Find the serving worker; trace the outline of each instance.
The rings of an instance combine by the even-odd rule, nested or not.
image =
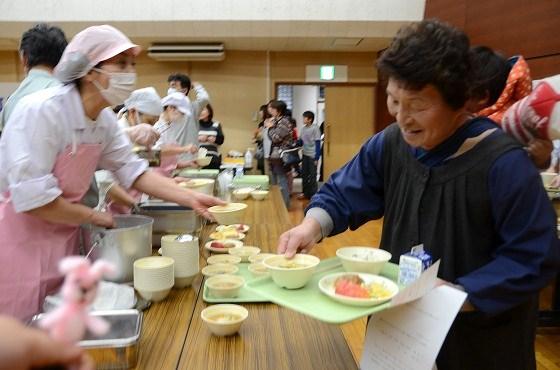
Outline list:
[[[0,312],[26,320],[38,312],[45,296],[54,292],[60,286],[61,278],[57,270],[58,261],[65,256],[78,254],[79,225],[89,223],[103,227],[114,227],[112,214],[98,211],[78,203],[87,190],[96,168],[110,170],[125,188],[132,187],[155,197],[190,207],[203,216],[208,217],[207,207],[223,203],[215,198],[183,189],[172,180],[148,170],[148,163],[133,154],[130,142],[118,125],[114,113],[106,107],[122,104],[134,89],[136,77],[135,58],[141,49],[113,26],[104,25],[90,27],[77,34],[68,45],[55,71],[55,75],[64,85],[37,92],[22,99],[15,108],[0,141],[0,190],[3,196],[0,206],[0,260],[4,266],[0,269]]]
[[[468,38],[462,31],[435,20],[426,20],[402,28],[378,62],[379,72],[388,76],[387,97],[388,109],[396,116],[396,122],[367,141],[356,156],[332,176],[312,199],[301,224],[282,234],[277,251],[291,256],[298,251],[310,251],[321,238],[359,227],[370,220],[384,218],[380,248],[390,251],[394,263],[413,246],[421,243],[434,260],[440,260],[439,277],[468,293],[467,302],[453,323],[437,358],[437,369],[535,369],[534,346],[538,292],[555,276],[560,264],[560,248],[556,233],[556,217],[542,185],[539,173],[522,147],[488,118],[470,116],[465,106],[471,73]]]

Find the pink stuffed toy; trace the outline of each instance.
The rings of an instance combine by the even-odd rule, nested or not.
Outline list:
[[[105,334],[109,329],[109,324],[105,321],[88,313],[88,306],[94,302],[97,292],[98,283],[104,274],[114,274],[115,270],[114,266],[106,261],[98,260],[92,265],[86,257],[76,256],[70,256],[61,260],[59,264],[59,271],[66,276],[61,290],[61,294],[64,301],[62,305],[51,312],[47,313],[41,321],[40,326],[49,331],[50,336],[54,339],[65,342],[74,343],[82,340],[87,328],[94,334],[99,336]]]

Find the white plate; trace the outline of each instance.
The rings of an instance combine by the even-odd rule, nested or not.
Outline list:
[[[365,273],[357,273],[341,272],[327,275],[322,278],[321,279],[318,284],[321,291],[334,300],[344,304],[363,307],[379,305],[380,304],[388,301],[394,297],[399,291],[399,289],[396,283],[384,277]],[[336,279],[342,276],[347,276],[349,275],[358,275],[366,284],[375,283],[381,284],[392,293],[390,296],[385,298],[357,298],[336,294],[335,291],[334,283]]]
[[[217,240],[225,240],[221,237],[223,237],[223,233],[219,231],[214,231],[216,232],[212,232],[209,236],[210,239]],[[226,239],[237,240],[242,240],[244,239],[246,235],[243,233],[239,232],[238,231],[236,236],[230,236]]]
[[[227,243],[231,243],[235,244],[235,247],[238,247],[243,246],[243,242],[239,241],[240,240],[228,239],[225,239],[221,240],[214,240],[208,241],[205,245],[206,249],[216,253],[228,253],[229,248],[215,248],[211,246],[212,243],[217,242]]]
[[[250,230],[250,226],[246,224],[233,224],[231,225],[220,225],[216,227],[216,231],[218,231],[220,232],[227,229],[232,228],[242,233],[246,233]],[[237,230],[237,226],[238,227],[241,226],[244,228],[241,230]]]

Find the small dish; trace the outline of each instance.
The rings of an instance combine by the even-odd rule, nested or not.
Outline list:
[[[216,231],[210,234],[209,238],[216,240],[229,239],[242,240],[244,239],[246,235],[244,233],[233,230],[226,230],[224,231]]]
[[[364,273],[356,273],[340,272],[324,276],[318,283],[319,289],[326,295],[336,301],[348,305],[365,307],[378,305],[392,299],[399,291],[398,285],[394,282],[384,277],[376,275]],[[349,290],[356,294],[356,286],[360,286],[360,289],[365,289],[370,295],[373,289],[380,295],[369,298],[360,298],[343,294],[339,294],[337,291]],[[363,283],[352,286],[335,286],[337,281],[343,277],[347,278],[346,284],[351,279],[358,277]],[[373,288],[364,288],[368,286]]]
[[[206,286],[209,290],[209,294],[216,298],[234,298],[238,296],[241,288],[245,284],[245,280],[242,276],[224,274],[213,276],[208,278],[205,283]]]
[[[245,224],[233,224],[231,225],[219,225],[216,227],[216,231],[221,232],[223,232],[227,230],[233,230],[242,233],[246,233],[250,230],[250,226]]]
[[[231,248],[228,250],[228,254],[240,257],[242,262],[248,262],[248,258],[252,256],[258,255],[260,252],[260,248],[252,246],[244,246],[240,247]]]
[[[243,246],[243,242],[238,240],[228,239],[224,239],[220,240],[216,240],[208,241],[205,245],[206,249],[216,253],[228,253],[229,249]]]
[[[205,267],[201,271],[204,276],[209,277],[218,275],[229,274],[233,274],[237,273],[239,269],[237,266],[229,264],[213,264]]]
[[[236,256],[228,254],[223,254],[219,255],[215,255],[211,256],[207,259],[207,264],[211,265],[221,263],[223,263],[235,265],[240,263],[241,261],[241,257]]]
[[[242,306],[231,304],[219,304],[217,305],[213,305],[206,308],[201,312],[201,319],[207,324],[209,329],[214,335],[221,336],[233,335],[238,332],[244,320],[246,320],[248,316],[248,310]]]

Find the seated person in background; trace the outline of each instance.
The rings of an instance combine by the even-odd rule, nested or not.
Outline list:
[[[467,105],[469,110],[479,115],[488,117],[500,125],[504,131],[513,136],[526,146],[526,149],[537,167],[543,169],[549,165],[552,148],[552,142],[546,137],[534,135],[529,135],[520,138],[519,132],[527,131],[522,126],[529,127],[531,123],[527,121],[514,126],[511,121],[511,112],[518,106],[517,101],[527,96],[531,91],[531,80],[528,67],[521,55],[507,59],[490,48],[483,46],[471,47],[470,55],[473,66],[472,84],[470,88],[470,99]]]
[[[212,157],[210,164],[203,168],[212,169],[219,169],[221,164],[221,155],[219,149],[224,142],[225,137],[224,136],[220,122],[216,121],[213,121],[213,107],[208,103],[201,111],[199,118],[199,124],[198,141],[199,147],[207,149],[207,155]]]

